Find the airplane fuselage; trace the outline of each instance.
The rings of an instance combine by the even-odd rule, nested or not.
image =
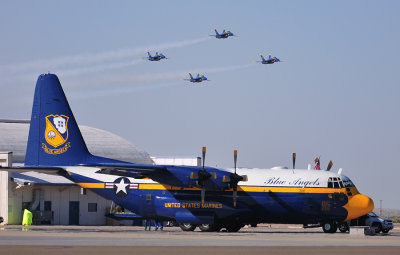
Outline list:
[[[276,61],[272,59],[273,60],[266,60],[262,61],[262,64],[272,64],[276,62]]]
[[[39,76],[36,86],[24,168],[11,168],[12,171],[42,171],[64,176],[82,187],[87,188],[146,219],[174,220],[180,223],[201,224],[209,224],[220,227],[224,227],[229,231],[238,231],[242,225],[265,222],[296,223],[310,224],[316,223],[332,226],[328,223],[342,222],[353,219],[373,211],[373,201],[368,197],[359,193],[353,183],[345,176],[328,171],[288,169],[277,168],[269,169],[254,169],[238,168],[237,173],[232,169],[205,167],[161,165],[140,165],[92,155],[88,150],[68,103],[57,76],[53,74],[44,74]],[[189,72],[192,81],[199,82],[208,79],[200,74],[194,79]],[[331,227],[323,230],[335,229]]]
[[[162,59],[161,56],[157,56],[159,57],[150,57],[149,60],[152,61],[158,61]]]
[[[238,190],[237,204],[233,207],[233,190],[228,188],[224,190],[212,189],[207,189],[204,204],[200,198],[200,189],[196,187],[179,188],[155,182],[149,179],[136,179],[96,173],[97,167],[91,170],[86,168],[82,171],[73,169],[68,170],[73,181],[84,188],[88,188],[99,195],[111,200],[144,218],[156,218],[162,220],[175,220],[179,222],[198,224],[222,224],[232,222],[240,222],[244,224],[248,224],[265,222],[311,224],[333,221],[341,222],[350,219],[355,212],[349,212],[349,201],[356,196],[362,196],[348,178],[326,171],[304,170],[294,170],[282,169],[278,170],[264,169],[239,169],[240,174],[245,174],[250,178],[248,182],[239,183]],[[341,178],[336,187],[328,183],[328,178]]]

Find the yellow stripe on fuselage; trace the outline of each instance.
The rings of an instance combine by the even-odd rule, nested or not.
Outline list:
[[[345,188],[338,189],[330,188],[312,188],[304,187],[306,188],[298,187],[279,187],[257,186],[238,186],[238,191],[251,192],[264,192],[287,193],[337,193],[339,192],[343,193],[347,193]],[[139,183],[139,189],[148,190],[182,190],[186,191],[191,190],[200,190],[200,188],[185,188],[175,187],[167,185],[157,184],[145,184]],[[84,188],[94,188],[92,189],[101,188],[105,188],[105,183],[76,183],[80,186]],[[359,193],[355,187],[350,187],[353,196]],[[224,191],[233,191],[231,188]]]
[[[93,189],[104,188],[105,188],[105,183],[76,183],[83,188]]]

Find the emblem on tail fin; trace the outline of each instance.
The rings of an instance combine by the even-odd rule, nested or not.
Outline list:
[[[68,123],[69,117],[64,115],[52,115],[45,116],[46,120],[46,126],[44,134],[45,140],[48,144],[54,148],[50,148],[44,143],[42,143],[42,148],[46,154],[61,154],[67,151],[70,146],[70,142],[66,143],[68,139]],[[61,148],[57,148],[61,146]]]

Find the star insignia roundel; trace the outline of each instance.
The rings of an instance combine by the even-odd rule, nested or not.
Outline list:
[[[130,187],[130,182],[128,178],[124,177],[119,177],[121,178],[117,178],[114,182],[114,192],[118,197],[122,198],[126,197],[129,193]]]

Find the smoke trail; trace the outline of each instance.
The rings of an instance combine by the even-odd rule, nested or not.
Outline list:
[[[165,88],[169,87],[178,86],[179,84],[180,83],[172,82],[168,82],[166,83],[158,83],[150,85],[142,85],[130,87],[122,87],[118,88],[114,87],[110,89],[91,90],[91,92],[89,93],[85,93],[73,92],[71,93],[74,98],[81,99],[95,98],[102,97],[109,97],[110,95],[114,95],[125,94],[135,92],[150,90]]]
[[[178,48],[200,43],[209,39],[207,38],[200,38],[198,39],[186,40],[166,43],[162,44],[143,47],[121,49],[113,51],[108,51],[89,54],[91,53],[80,54],[73,56],[69,56],[46,60],[39,60],[23,63],[4,65],[0,66],[0,75],[7,74],[7,75],[19,73],[36,72],[39,70],[53,70],[59,68],[72,67],[97,64],[104,64],[105,62],[118,60],[120,59],[129,58],[143,54],[148,50],[156,49],[157,50],[163,50],[173,48]]]
[[[109,84],[123,84],[140,83],[171,80],[176,79],[182,78],[182,76],[186,76],[189,72],[186,70],[182,70],[178,71],[169,72],[154,74],[155,73],[140,75],[129,75],[125,76],[109,77],[108,79],[104,79],[103,82],[107,82]],[[232,71],[248,68],[254,64],[246,64],[244,65],[237,65],[221,67],[205,68],[194,68],[191,70],[195,70],[199,73],[214,73]]]
[[[112,85],[112,89],[105,89],[105,91],[113,92],[116,91],[119,93],[130,92],[124,88],[119,88],[115,86],[127,85],[131,85],[141,83],[162,82],[162,81],[166,82],[169,81],[174,80],[178,81],[179,78],[187,77],[187,70],[179,70],[177,71],[167,72],[154,74],[154,73],[145,74],[139,75],[114,75],[100,78],[95,80],[85,81],[80,80],[75,82],[73,82],[73,86],[81,88],[88,87],[97,87],[96,91],[104,91],[99,89],[100,86],[105,85],[109,86]],[[253,66],[255,64],[245,64],[243,65],[237,65],[221,67],[205,68],[194,68],[191,70],[196,70],[200,73],[207,73],[205,74],[214,73],[232,71],[243,69]],[[207,77],[210,78],[212,81],[212,77]]]
[[[123,68],[124,67],[135,65],[140,63],[144,61],[145,60],[133,60],[135,61],[131,61],[116,63],[114,63],[99,65],[87,67],[78,68],[74,69],[65,69],[55,70],[53,71],[63,77],[74,76],[85,74],[92,72],[99,72],[107,70]]]

